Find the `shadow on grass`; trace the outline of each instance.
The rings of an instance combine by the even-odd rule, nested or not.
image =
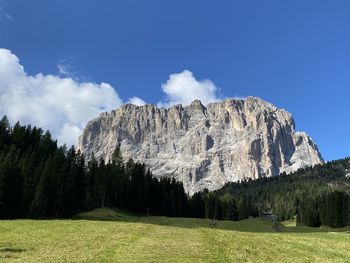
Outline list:
[[[212,228],[209,223],[213,221],[209,219],[189,218],[163,217],[164,216],[143,216],[136,214],[123,211],[118,209],[106,208],[102,208],[100,209],[96,209],[92,211],[78,214],[73,219],[83,220],[104,221],[109,221],[131,223],[142,223],[162,226],[184,228],[200,228],[215,229],[236,231],[240,232],[261,233],[306,233],[329,232],[341,232],[345,233],[349,231],[349,228],[340,229],[326,228],[296,227],[287,227],[279,223],[276,232],[272,227],[272,222],[268,220],[264,220],[259,218],[248,219],[239,221],[218,221],[217,226]]]
[[[0,259],[3,258],[14,258],[18,255],[17,254],[27,251],[27,249],[20,248],[6,247],[0,247]]]
[[[140,219],[141,222],[151,224],[164,226],[184,228],[202,228],[222,230],[226,230],[243,232],[262,233],[269,233],[273,232],[271,224],[257,218],[253,219],[249,219],[240,221],[217,221],[216,226],[210,226],[212,221],[211,219],[185,218],[158,217],[157,217],[144,217]]]

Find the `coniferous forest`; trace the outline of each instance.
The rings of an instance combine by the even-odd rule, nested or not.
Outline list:
[[[39,128],[28,126],[22,126],[18,123],[11,128],[5,116],[0,122],[0,218],[65,218],[70,217],[80,212],[102,207],[116,207],[139,213],[149,213],[154,215],[185,216],[188,202],[182,184],[170,179],[155,179],[143,164],[135,163],[131,159],[124,163],[117,147],[112,161],[107,163],[102,160],[93,159],[86,164],[83,156],[73,148],[58,147],[56,141],[53,141],[49,132],[44,132]]]
[[[279,177],[261,178],[244,182],[227,184],[221,189],[215,192],[215,195],[221,198],[228,196],[232,197],[236,202],[240,214],[255,216],[264,212],[271,212],[278,217],[279,221],[290,220],[296,220],[298,225],[305,226],[317,227],[321,225],[327,225],[333,227],[342,227],[350,224],[350,178],[345,176],[350,168],[350,158],[329,162],[325,164],[298,170],[297,172],[287,175],[282,173]]]
[[[212,218],[230,220],[238,220],[259,216],[264,212],[272,212],[281,220],[297,219],[297,225],[314,226],[326,225],[334,227],[350,226],[350,179],[345,176],[350,167],[350,158],[302,169],[292,174],[274,177],[227,184],[222,189],[212,192],[206,190],[189,197],[185,192],[181,183],[169,178],[154,179],[151,173],[145,166],[132,160],[123,160],[120,150],[116,147],[112,160],[107,162],[93,158],[86,163],[83,155],[72,147],[68,149],[64,146],[59,147],[48,132],[36,127],[24,126],[17,123],[12,127],[5,116],[0,120],[0,218],[69,218],[80,212],[102,207],[114,207],[143,214],[183,217]]]

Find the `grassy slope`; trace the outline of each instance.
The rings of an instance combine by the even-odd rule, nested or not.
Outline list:
[[[169,262],[298,262],[350,262],[350,235],[348,230],[297,228],[291,226],[282,228],[285,232],[273,233],[269,222],[253,219],[237,222],[221,221],[216,229],[208,228],[208,220],[158,217],[138,217],[131,214],[126,214],[116,210],[100,209],[89,213],[79,214],[77,220],[28,220],[0,221],[0,262]],[[100,221],[81,220],[84,218],[108,220]]]

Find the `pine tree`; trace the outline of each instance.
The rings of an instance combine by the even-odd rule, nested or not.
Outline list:
[[[123,166],[124,162],[121,152],[120,147],[121,146],[117,145],[113,153],[112,158],[112,164],[116,167],[121,168]]]
[[[238,220],[242,220],[248,218],[249,216],[249,205],[246,197],[243,197],[239,200],[237,208],[238,216]]]
[[[2,150],[3,149],[5,145],[9,143],[10,127],[9,121],[6,115],[5,116],[4,115],[0,121],[0,150]]]
[[[23,189],[23,180],[21,172],[18,166],[19,155],[19,151],[13,144],[9,150],[5,158],[1,161],[0,166],[0,218],[15,218],[22,217],[24,213],[23,208],[23,201],[22,197]]]
[[[34,197],[34,194],[36,182],[34,175],[34,153],[30,150],[28,150],[20,162],[21,173],[23,177],[23,203],[24,215],[28,215],[30,209],[31,203]]]
[[[52,175],[55,171],[55,164],[54,157],[51,155],[45,163],[42,174],[40,175],[40,179],[36,187],[35,192],[34,198],[32,203],[30,212],[30,216],[36,218],[49,217],[54,215],[55,201],[52,196],[56,193],[53,183],[53,179]]]
[[[98,174],[99,165],[93,153],[91,159],[88,163],[87,171],[86,186],[86,193],[85,210],[89,210],[100,207],[99,205],[98,192],[97,182],[98,182],[97,178]]]

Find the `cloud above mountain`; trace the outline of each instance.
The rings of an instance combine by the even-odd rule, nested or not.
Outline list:
[[[0,114],[8,116],[11,122],[19,121],[24,124],[32,124],[50,130],[60,143],[75,144],[83,128],[88,121],[97,116],[103,111],[109,111],[119,106],[123,103],[115,89],[107,83],[100,83],[100,84],[89,82],[81,83],[69,77],[62,77],[51,75],[44,75],[40,73],[33,76],[26,73],[18,58],[7,49],[0,49]]]
[[[133,104],[137,106],[142,106],[146,104],[146,102],[142,99],[138,97],[134,96],[136,97],[129,98],[128,102],[127,103]]]
[[[58,63],[59,75],[45,75],[41,73],[34,75],[28,74],[20,63],[19,58],[9,50],[0,48],[0,115],[7,115],[12,123],[19,121],[23,124],[31,124],[50,130],[60,144],[73,145],[77,143],[78,138],[87,122],[96,117],[102,112],[109,111],[118,107],[124,103],[115,88],[106,82],[98,83],[83,81],[72,72],[71,64],[65,61]],[[190,71],[184,70],[183,72],[171,74],[166,82],[160,87],[164,93],[164,99],[158,102],[158,106],[166,107],[180,103],[186,105],[199,98],[204,104],[220,100],[219,90],[211,80],[197,80]],[[142,99],[135,96],[124,102],[141,106],[147,103]]]
[[[193,100],[197,99],[201,100],[203,104],[207,104],[211,102],[219,101],[221,96],[219,94],[219,90],[214,83],[210,80],[206,79],[198,80],[194,77],[192,72],[188,70],[184,70],[183,72],[171,74],[167,82],[162,85],[162,90],[165,94],[165,98],[157,104],[161,106],[167,107],[172,105],[177,104],[189,105]]]

